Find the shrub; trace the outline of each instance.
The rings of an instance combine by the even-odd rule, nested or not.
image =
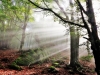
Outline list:
[[[90,62],[90,61],[93,56],[91,55],[87,55],[89,56],[85,56],[81,57],[82,62],[83,61],[87,61]]]
[[[14,62],[11,64],[7,66],[10,68],[16,70],[21,70],[23,69]]]

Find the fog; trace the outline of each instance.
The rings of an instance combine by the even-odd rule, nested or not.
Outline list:
[[[44,16],[43,12],[33,12],[35,13],[31,16],[34,16],[35,20],[33,22],[29,22],[27,23],[27,27],[25,33],[25,40],[24,44],[22,48],[22,50],[33,50],[39,48],[44,50],[41,50],[36,53],[41,56],[40,60],[44,59],[64,51],[66,51],[66,55],[68,50],[69,53],[70,49],[70,40],[69,31],[66,31],[66,29],[69,29],[69,26],[65,27],[64,24],[60,23],[58,22],[60,21],[57,21],[55,22],[52,15],[46,16]],[[4,48],[9,47],[11,49],[19,50],[22,34],[22,29],[18,31],[11,31],[4,33],[3,32],[1,36],[0,37],[0,46],[3,47],[4,45]],[[100,3],[97,3],[96,6],[93,7],[97,9],[94,10],[95,12],[97,23],[98,25],[99,23],[99,8],[98,8]],[[85,51],[86,53],[86,47],[80,47],[80,55],[84,54]],[[85,40],[82,36],[80,39],[80,44],[83,44],[81,43],[86,42],[86,38]],[[95,0],[94,3],[95,5]]]

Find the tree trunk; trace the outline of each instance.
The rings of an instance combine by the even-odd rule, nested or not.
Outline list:
[[[70,54],[71,52],[70,57],[70,66],[74,67],[77,66],[78,62],[79,52],[79,34],[77,28],[74,26],[70,26],[70,49],[71,47]],[[71,12],[71,20],[74,21],[74,18],[73,15],[74,17],[73,12],[73,5],[72,0],[70,0]]]
[[[71,51],[70,54],[71,52],[70,57],[70,66],[74,67],[75,66],[78,64],[79,50],[79,36],[76,31],[75,27],[70,27],[70,40],[71,38],[70,42],[71,40],[70,47],[71,45],[70,49],[71,47]]]
[[[79,32],[80,31],[76,30],[76,40],[75,38],[76,42],[76,61],[78,64],[79,52]]]
[[[71,50],[70,51],[71,54],[70,59],[70,65],[74,67],[77,63],[78,61],[79,53],[79,49],[78,51],[79,47],[79,35],[77,30],[75,26],[71,27],[70,25],[70,38],[71,36],[70,43],[71,41],[70,46]],[[60,5],[58,0],[55,0],[55,1],[61,10],[64,15],[66,16],[66,20],[70,20],[69,19],[66,13],[62,7]],[[71,20],[74,21],[74,18],[73,15],[74,17],[73,12],[73,4],[72,0],[69,0],[70,5],[71,9]]]
[[[24,44],[25,36],[25,32],[27,24],[28,16],[29,15],[25,13],[25,18],[24,25],[22,29],[22,35],[21,42],[20,46],[19,51],[21,51]]]
[[[91,54],[89,45],[89,41],[86,42],[86,48],[89,56]]]
[[[93,50],[93,54],[94,56],[96,69],[94,70],[96,71],[98,75],[100,75],[100,59],[99,61],[100,57],[100,41],[98,36],[96,23],[94,13],[92,4],[92,0],[87,0],[86,2],[87,8],[88,22],[90,23],[91,27],[91,34],[89,34],[91,45],[91,49]]]
[[[25,36],[25,32],[27,24],[25,21],[22,32],[22,35],[21,42],[19,50],[21,51],[24,44]]]
[[[27,26],[27,22],[29,19],[30,6],[29,4],[28,7],[26,3],[25,5],[25,9],[26,7],[24,15],[25,16],[24,21],[24,25],[22,29],[22,36],[20,46],[19,51],[21,51],[24,44],[25,38],[25,31]]]

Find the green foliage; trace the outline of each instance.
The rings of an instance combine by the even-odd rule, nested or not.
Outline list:
[[[89,56],[84,56],[80,58],[82,61],[86,61],[90,62],[90,61],[93,56],[91,55],[87,55]]]
[[[45,2],[49,2],[50,3],[54,1],[52,0],[44,0]]]
[[[34,13],[30,13],[30,10],[34,8],[30,3],[28,0],[13,0],[15,1],[9,0],[1,0],[0,9],[0,22],[1,20],[0,25],[0,29],[1,31],[5,30],[5,31],[14,29],[18,29],[19,31],[20,27],[21,27],[23,26],[18,26],[20,22],[21,22],[21,23],[26,21],[26,22],[30,21],[34,21],[34,19],[31,15]],[[27,17],[27,20],[24,19]],[[5,22],[6,20],[6,24]]]
[[[55,67],[54,66],[50,66],[50,68],[48,69],[55,70]]]
[[[81,0],[79,1],[85,2],[87,0]]]
[[[52,73],[58,72],[55,66],[50,66],[48,69],[49,72]]]
[[[52,64],[52,65],[56,67],[60,67],[60,64],[56,62]]]
[[[40,57],[38,53],[39,50],[42,50],[40,49],[35,49],[33,50],[24,51],[20,52],[23,54],[19,55],[21,56],[17,58],[14,62],[15,63],[18,65],[23,66],[27,66],[34,63],[38,61]]]
[[[62,63],[61,62],[63,61],[56,61],[53,63],[52,64],[48,69],[49,72],[54,73],[59,71],[57,68],[61,67]],[[63,64],[64,66],[64,63]]]
[[[24,58],[20,57],[17,59],[16,59],[15,63],[18,65],[25,66],[30,65],[28,64],[32,61],[30,57],[29,56],[25,57],[26,58],[22,57]]]
[[[8,18],[9,17],[5,14],[3,14],[5,13],[0,11],[0,20],[2,21]]]
[[[21,70],[23,69],[14,62],[11,64],[7,66],[10,68],[16,70]]]
[[[11,6],[10,8],[13,10],[17,10],[19,8],[16,6]]]
[[[50,67],[49,66],[48,71],[51,73],[55,73],[59,71],[59,69],[58,68],[63,66],[61,65],[65,65],[65,63],[63,61],[59,60],[56,61],[54,61]]]

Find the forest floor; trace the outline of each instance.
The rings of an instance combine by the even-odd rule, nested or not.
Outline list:
[[[55,72],[53,69],[52,73],[51,71],[49,71],[50,69],[50,65],[51,67],[52,63],[50,60],[49,62],[47,61],[44,62],[40,64],[40,63],[35,64],[30,66],[31,67],[27,66],[21,66],[22,68],[22,70],[14,70],[9,68],[8,65],[12,63],[13,61],[19,57],[20,53],[19,53],[15,50],[0,50],[0,66],[1,64],[0,69],[0,75],[96,75],[95,71],[94,70],[95,66],[94,65],[93,59],[91,62],[85,61],[80,61],[80,63],[84,68],[78,71],[79,70],[74,70],[66,64],[69,62],[69,59],[63,59],[64,63],[62,64],[58,64],[61,66],[59,67],[54,68],[57,70]]]

